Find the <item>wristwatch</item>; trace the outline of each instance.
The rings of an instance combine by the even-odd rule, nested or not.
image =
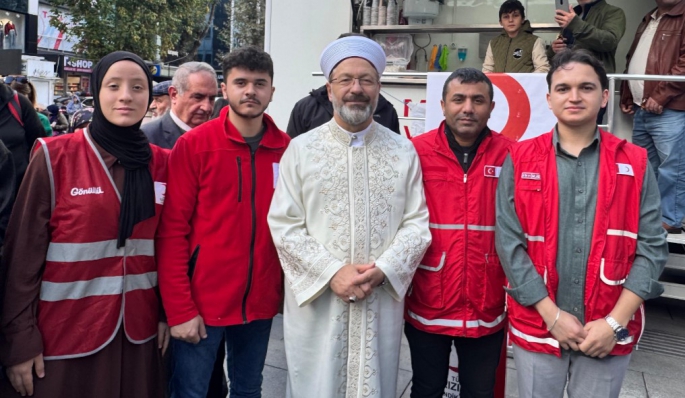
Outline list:
[[[617,342],[623,342],[627,340],[629,336],[629,331],[617,322],[614,318],[609,315],[606,315],[605,319],[614,332],[614,337]]]

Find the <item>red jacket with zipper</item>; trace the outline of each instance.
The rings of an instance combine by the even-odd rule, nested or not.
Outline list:
[[[282,276],[277,254],[267,224],[267,216],[278,175],[278,164],[291,138],[279,130],[268,115],[264,115],[266,130],[257,150],[253,154],[241,135],[228,119],[229,106],[218,117],[182,135],[175,145],[169,159],[169,181],[156,243],[160,290],[169,325],[174,326],[188,321],[199,314],[208,326],[224,326],[240,324],[275,317],[282,297]],[[191,259],[196,251],[196,261]]]
[[[503,328],[505,316],[505,276],[496,253],[494,240],[495,220],[495,196],[499,173],[512,141],[498,133],[490,132],[482,141],[466,174],[450,148],[445,134],[443,121],[439,128],[413,139],[422,167],[426,199],[430,217],[430,229],[433,240],[414,276],[411,293],[406,298],[405,320],[420,330],[431,333],[476,338],[491,334]]]

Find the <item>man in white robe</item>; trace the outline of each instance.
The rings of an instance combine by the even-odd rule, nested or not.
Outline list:
[[[367,397],[394,398],[396,394],[404,300],[419,262],[431,241],[419,160],[411,142],[372,120],[380,91],[380,77],[385,65],[385,54],[377,43],[364,37],[347,37],[330,43],[321,56],[321,67],[326,77],[329,96],[334,106],[334,118],[328,123],[294,139],[281,159],[279,176],[268,218],[269,224],[285,275],[284,337],[288,370],[287,396],[295,398],[327,397]]]

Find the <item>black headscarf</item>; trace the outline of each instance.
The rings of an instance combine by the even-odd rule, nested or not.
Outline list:
[[[100,60],[93,70],[93,81],[92,85],[94,104],[94,110],[91,124],[88,130],[94,141],[106,151],[116,157],[125,170],[124,190],[121,201],[117,242],[117,248],[124,246],[126,239],[130,237],[136,224],[155,215],[155,202],[154,185],[149,166],[152,156],[150,145],[148,140],[140,128],[142,120],[132,126],[122,127],[113,124],[105,118],[99,103],[99,94],[105,74],[114,63],[125,60],[132,61],[139,65],[147,77],[149,93],[148,107],[152,100],[152,80],[148,68],[142,59],[133,53],[118,51],[107,55]]]

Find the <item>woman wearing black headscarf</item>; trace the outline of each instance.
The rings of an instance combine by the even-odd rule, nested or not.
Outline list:
[[[150,144],[139,127],[151,101],[152,81],[145,63],[137,56],[126,52],[115,52],[104,57],[93,70],[94,111],[91,126],[72,134],[40,140],[21,187],[8,229],[2,268],[6,273],[0,285],[6,287],[0,299],[3,304],[0,321],[0,361],[7,369],[7,380],[0,381],[0,396],[9,397],[27,394],[37,397],[66,398],[94,397],[105,398],[147,398],[164,396],[161,356],[168,342],[168,330],[165,323],[159,321],[160,307],[156,289],[157,277],[153,241],[165,195],[167,151]]]

